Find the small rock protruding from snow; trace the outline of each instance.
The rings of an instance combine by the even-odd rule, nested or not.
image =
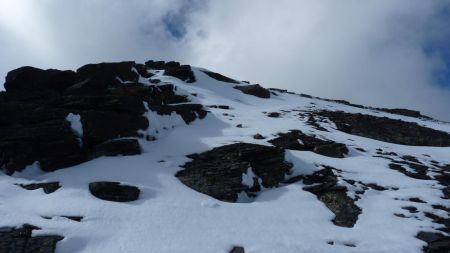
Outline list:
[[[27,190],[35,190],[41,188],[42,188],[45,193],[48,194],[52,193],[59,189],[62,186],[58,183],[60,182],[49,182],[45,183],[41,183],[23,184],[17,184],[21,187]]]
[[[245,253],[245,251],[243,247],[239,246],[235,246],[230,252],[231,253]]]
[[[118,182],[108,182],[103,181],[99,182],[93,182],[89,184],[89,189],[92,195],[98,198],[109,201],[122,202],[128,202],[132,201],[137,200],[140,194],[140,191],[138,187],[127,185],[123,185]]]

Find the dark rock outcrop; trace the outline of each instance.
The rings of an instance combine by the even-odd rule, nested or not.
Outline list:
[[[5,253],[54,253],[56,248],[56,243],[64,238],[61,236],[56,235],[52,235],[32,236],[32,230],[38,230],[39,228],[34,226],[28,225],[23,225],[22,228],[16,228],[6,227],[0,228],[0,252]]]
[[[376,108],[376,110],[377,110],[390,113],[393,114],[401,115],[410,117],[427,119],[431,119],[430,117],[423,115],[422,115],[420,111],[413,110],[401,108],[392,108],[394,109],[386,108]]]
[[[48,182],[46,183],[42,183],[24,184],[19,184],[19,186],[27,190],[34,190],[42,188],[45,193],[48,194],[52,193],[59,189],[62,186],[58,183],[60,182]]]
[[[175,112],[178,114],[182,117],[186,124],[188,124],[193,121],[197,118],[203,119],[207,115],[207,111],[203,110],[203,106],[200,104],[179,104],[175,105],[170,105],[158,106],[150,105],[149,107],[152,111],[156,111],[159,115],[169,115],[173,113],[171,112]]]
[[[201,71],[210,77],[218,81],[230,83],[238,84],[241,83],[235,80],[225,76],[218,73],[213,72],[205,70],[203,70]]]
[[[262,98],[270,98],[270,92],[269,90],[262,87],[258,84],[253,84],[255,85],[248,85],[234,86],[234,88],[239,90],[246,94],[251,95]]]
[[[338,111],[321,111],[316,114],[328,118],[335,123],[338,130],[351,134],[365,137],[387,142],[406,145],[423,146],[434,146],[445,147],[450,146],[450,134],[433,129],[418,125],[417,123],[398,120],[385,117],[378,117],[362,114],[355,114]]]
[[[168,66],[166,63],[166,67],[164,73],[166,75],[175,77],[179,79],[188,83],[192,83],[196,81],[195,75],[194,74],[189,65],[173,66]]]
[[[234,246],[230,252],[231,253],[245,253],[245,249],[243,247],[239,246],[235,246],[235,248]]]
[[[58,217],[62,217],[73,221],[80,222],[81,222],[84,217],[82,216],[69,216],[64,215],[60,216],[56,216]],[[50,220],[51,219],[53,218],[50,216],[42,216],[42,218]]]
[[[332,141],[324,140],[311,136],[305,134],[298,130],[294,130],[287,133],[282,133],[276,138],[269,141],[272,145],[286,149],[306,151],[311,151],[323,155],[331,157],[342,158],[349,152],[345,144],[339,143]]]
[[[146,62],[145,61],[145,66],[150,69],[159,70],[164,70],[164,75],[172,76],[189,83],[195,82],[196,80],[195,76],[192,70],[190,65],[182,65],[178,62],[172,61],[168,62],[160,61],[156,61],[150,60]]]
[[[138,199],[140,192],[139,188],[135,187],[136,186],[123,185],[118,182],[111,182],[102,181],[98,182],[93,182],[89,184],[89,189],[92,195],[98,198],[109,201],[120,202],[128,202],[133,201]]]
[[[318,199],[324,203],[335,215],[333,222],[335,225],[345,227],[353,227],[357,220],[361,210],[358,206],[354,204],[354,200],[347,196],[346,191],[347,191],[346,187],[340,186],[337,185],[337,178],[330,167],[327,167],[314,173],[303,177],[303,182],[306,186],[303,189],[316,195]]]
[[[141,154],[141,150],[138,141],[135,139],[118,139],[116,140],[110,140],[96,146],[95,147],[92,153],[92,157],[108,156],[129,155],[136,155]]]
[[[426,232],[422,231],[418,233],[416,237],[421,240],[426,242],[428,244],[427,245],[423,250],[424,253],[445,253],[450,252],[450,237],[444,235],[440,233],[430,232]]]
[[[140,136],[139,131],[147,129],[151,123],[144,115],[147,109],[145,105],[161,114],[179,113],[187,123],[196,119],[205,117],[207,112],[199,104],[190,104],[186,96],[176,94],[176,88],[172,85],[146,85],[139,83],[139,74],[143,77],[151,75],[144,65],[131,62],[120,62],[118,63],[105,63],[85,65],[76,71],[45,70],[29,67],[19,68],[8,73],[5,84],[6,92],[2,92],[0,96],[0,153],[0,167],[8,174],[19,171],[37,161],[42,170],[50,171],[76,165],[98,156],[97,152],[112,144],[107,141],[119,138]],[[130,143],[124,141],[114,143],[117,155],[137,154],[137,149],[130,151]],[[70,114],[77,115],[82,126],[82,133],[75,133],[66,117]],[[175,63],[164,63],[164,68],[176,74],[187,68]]]
[[[389,164],[389,168],[397,171],[402,173],[407,176],[412,178],[424,180],[428,180],[432,179],[427,174],[428,167],[423,165],[413,164],[408,164],[408,163],[405,165],[409,165],[410,170],[408,170],[404,167],[405,166],[400,164],[399,165],[400,161],[397,161],[397,163],[391,163]]]
[[[277,148],[254,144],[242,143],[236,143],[215,148],[209,151],[203,153],[187,156],[193,160],[187,163],[183,166],[184,170],[179,171],[176,175],[179,180],[186,185],[195,190],[223,201],[234,202],[238,201],[238,194],[244,192],[253,197],[257,192],[261,190],[261,186],[266,188],[277,187],[284,179],[285,175],[289,172],[291,165],[284,160],[284,150]],[[243,178],[244,174],[248,176],[250,181],[247,185],[243,183]]]
[[[275,118],[279,118],[280,117],[280,113],[278,112],[271,112],[267,114],[268,117]]]

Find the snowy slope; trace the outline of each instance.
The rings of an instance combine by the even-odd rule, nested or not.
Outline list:
[[[56,253],[79,252],[159,252],[194,252],[199,253],[228,252],[235,246],[243,246],[248,253],[349,252],[421,252],[426,243],[415,236],[421,231],[438,232],[443,225],[425,215],[431,213],[447,219],[448,212],[432,207],[438,205],[450,208],[450,201],[443,198],[442,185],[436,180],[422,180],[409,177],[389,167],[390,160],[379,156],[379,150],[396,153],[398,157],[406,155],[413,156],[423,164],[432,167],[434,161],[443,166],[450,163],[450,147],[412,146],[389,143],[341,132],[330,120],[319,123],[328,131],[319,131],[299,114],[323,110],[357,113],[402,120],[450,133],[450,124],[431,120],[398,115],[292,94],[273,91],[269,100],[245,94],[231,85],[211,78],[199,68],[193,68],[196,82],[186,83],[161,71],[151,70],[154,75],[149,79],[160,79],[162,84],[169,83],[177,86],[177,94],[186,95],[192,103],[202,104],[209,111],[206,117],[187,124],[176,114],[161,116],[149,109],[145,114],[151,125],[142,133],[155,136],[156,140],[149,141],[139,138],[143,154],[134,156],[101,157],[75,166],[51,172],[42,172],[37,162],[12,176],[0,175],[0,227],[32,224],[43,229],[33,231],[33,235],[57,234],[65,238],[57,244]],[[327,166],[333,167],[338,177],[338,184],[347,187],[349,196],[356,199],[354,203],[363,210],[353,228],[333,225],[334,214],[311,192],[303,190],[304,184],[301,180],[278,188],[265,189],[254,199],[232,203],[224,202],[198,192],[181,183],[174,175],[190,160],[186,155],[204,152],[213,148],[237,142],[253,143],[271,146],[268,141],[293,129],[345,144],[349,150],[345,158],[334,158],[307,151],[286,150],[285,159],[293,164],[292,176],[310,174]],[[141,190],[139,200],[122,203],[101,200],[90,194],[88,184],[94,181],[115,181],[136,186]],[[40,189],[29,191],[15,185],[58,181],[62,187],[53,193],[47,195]],[[68,119],[78,135],[84,134],[78,116],[72,113]],[[380,185],[384,190],[368,188],[356,198],[356,193],[362,185]],[[60,216],[83,216],[81,223]],[[145,85],[155,85],[142,76],[139,81]],[[229,110],[211,107],[207,105],[228,105]],[[280,112],[280,117],[267,117],[269,112]],[[248,176],[243,174],[243,183],[249,184]],[[268,138],[255,139],[257,133]],[[403,207],[415,207],[413,213]],[[417,198],[427,203],[409,201]],[[352,179],[360,184],[351,185]]]

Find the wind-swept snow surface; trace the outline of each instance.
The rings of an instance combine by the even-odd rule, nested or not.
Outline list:
[[[438,175],[448,175],[444,168],[450,164],[450,147],[400,145],[369,138],[362,135],[338,130],[338,126],[329,119],[314,114],[321,111],[341,111],[412,122],[425,127],[449,133],[450,124],[431,120],[392,114],[301,95],[272,90],[269,99],[247,94],[233,87],[247,83],[233,84],[213,79],[198,68],[192,68],[196,81],[189,84],[175,77],[164,75],[164,71],[150,70],[151,77],[138,76],[142,85],[175,85],[177,94],[187,97],[191,103],[201,104],[209,111],[206,117],[186,124],[178,113],[163,115],[153,112],[146,103],[144,116],[150,124],[137,138],[143,154],[131,156],[100,157],[74,166],[46,173],[37,173],[38,164],[30,165],[21,172],[0,176],[0,227],[17,226],[31,224],[42,229],[33,231],[33,235],[56,234],[65,238],[57,243],[56,253],[90,253],[109,252],[208,253],[215,252],[228,253],[235,245],[244,247],[246,253],[282,253],[316,252],[345,253],[353,252],[376,253],[390,252],[419,253],[427,243],[415,237],[421,231],[447,234],[445,224],[438,224],[436,217],[448,219],[449,200],[444,197],[444,184],[437,179]],[[229,144],[240,142],[272,146],[269,141],[293,129],[320,139],[345,144],[349,150],[343,159],[321,155],[316,147],[302,150],[286,148],[285,159],[292,167],[277,188],[265,188],[255,197],[236,203],[224,202],[198,192],[179,181],[175,174],[183,169],[183,165],[195,158],[186,156]],[[352,227],[334,225],[333,199],[327,202],[321,190],[304,190],[321,184],[307,177],[326,168],[331,168],[334,191],[342,191],[361,211]],[[113,181],[138,187],[141,192],[138,200],[125,203],[112,202],[99,199],[90,194],[88,184],[95,181]],[[44,193],[43,189],[27,190],[16,185],[59,181],[61,188],[50,194]],[[243,187],[252,187],[258,172],[249,165],[244,173],[239,174]],[[83,129],[79,115],[71,113],[66,117],[75,133],[82,139]],[[79,222],[63,216],[79,216],[84,218]],[[416,171],[421,166],[427,169],[425,176]],[[297,139],[295,145],[306,145],[308,141]],[[405,169],[394,169],[396,163]],[[145,135],[154,137],[146,140]]]

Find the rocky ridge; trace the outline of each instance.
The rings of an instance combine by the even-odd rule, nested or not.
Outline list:
[[[71,179],[61,175],[69,174],[86,166],[94,171],[92,176],[87,175],[82,190],[90,193],[94,200],[102,203],[99,207],[118,208],[115,204],[140,206],[152,200],[156,186],[144,182],[155,180],[159,175],[144,179],[134,179],[125,171],[139,168],[144,176],[149,174],[147,164],[155,160],[153,167],[169,166],[169,178],[176,178],[186,186],[185,190],[199,192],[209,200],[201,205],[213,208],[221,207],[222,201],[232,205],[251,207],[280,199],[270,194],[296,189],[298,195],[307,196],[303,200],[305,204],[318,202],[333,216],[328,221],[354,240],[340,240],[338,236],[323,239],[323,245],[317,245],[317,252],[376,252],[375,248],[365,248],[364,244],[375,245],[380,243],[354,236],[351,231],[364,228],[373,206],[366,204],[378,198],[392,204],[392,213],[382,217],[395,223],[401,221],[419,225],[414,231],[416,237],[407,237],[418,251],[434,253],[450,251],[450,201],[450,160],[443,156],[450,146],[450,128],[415,111],[404,109],[369,108],[337,100],[322,99],[278,89],[267,89],[257,84],[241,82],[214,72],[174,62],[148,61],[143,64],[132,62],[89,64],[74,71],[44,70],[31,67],[23,67],[9,72],[4,86],[6,91],[0,93],[0,166],[4,174],[0,186],[8,188],[8,181],[23,191],[17,195],[43,193],[48,197],[62,200],[58,196],[70,193]],[[80,235],[67,233],[67,238],[57,235],[32,236],[32,231],[54,226],[61,218],[75,221],[81,226],[89,226],[89,212],[80,210],[76,213],[59,213],[54,211],[36,215],[46,221],[35,220],[38,226],[16,223],[16,228],[0,224],[0,252],[58,252],[57,242],[62,241],[63,248]],[[121,158],[130,160],[148,158],[145,163],[128,164],[121,168],[122,178],[94,164]],[[184,135],[185,141],[175,138],[169,148],[161,146],[172,132],[202,129],[197,136]],[[245,241],[229,241],[227,252],[247,252]],[[200,139],[209,144],[198,149],[193,143]],[[24,176],[32,168],[37,168],[39,176]],[[403,181],[399,185],[384,174]],[[228,129],[219,129],[225,122],[230,122]],[[413,187],[432,193],[426,195]],[[261,252],[269,252],[274,249],[262,248]],[[259,252],[251,249],[257,247],[249,245],[250,252]],[[208,101],[208,96],[218,96]],[[300,223],[289,228],[294,230]]]

